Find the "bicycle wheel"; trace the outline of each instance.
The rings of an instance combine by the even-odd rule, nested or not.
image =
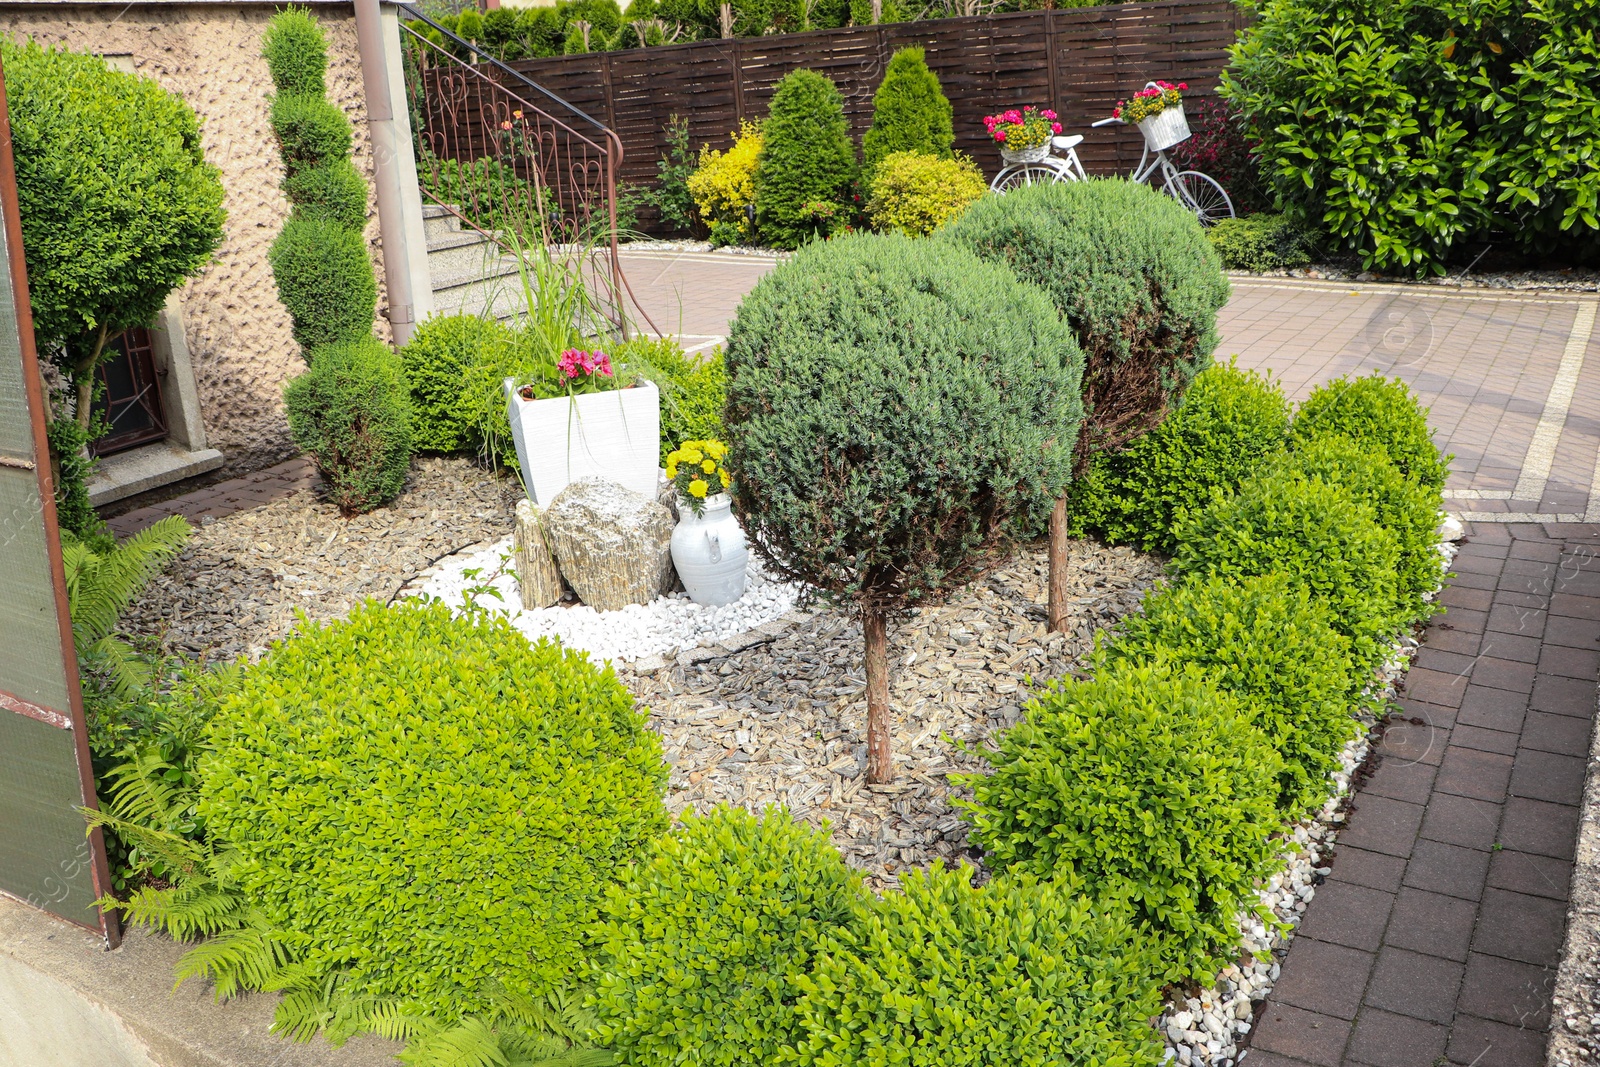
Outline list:
[[[1060,167],[1044,163],[1036,164],[1019,164],[1008,167],[999,173],[989,187],[994,191],[1002,194],[1010,190],[1034,185],[1072,180],[1072,176],[1064,173]]]
[[[1209,176],[1197,171],[1184,171],[1169,175],[1165,191],[1194,212],[1202,225],[1208,226],[1224,218],[1233,218],[1236,214],[1230,198],[1221,185]]]

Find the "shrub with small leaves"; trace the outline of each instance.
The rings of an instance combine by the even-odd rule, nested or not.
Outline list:
[[[297,170],[285,180],[284,191],[297,214],[326,220],[358,232],[364,228],[367,216],[368,198],[368,185],[349,159],[340,158]]]
[[[960,804],[995,869],[1022,869],[1103,901],[1131,906],[1134,921],[1160,952],[1164,979],[1210,978],[1219,953],[1238,945],[1238,916],[1258,906],[1254,886],[1279,863],[1273,835],[1282,825],[1276,809],[1283,763],[1239,699],[1218,689],[1200,670],[1126,664],[1099,673],[1090,681],[1059,683],[1028,706],[1023,721],[998,737],[998,750],[980,751],[993,773],[955,778],[974,790],[974,799]]]
[[[1305,266],[1311,262],[1315,238],[1280,214],[1260,213],[1242,217],[1221,219],[1207,228],[1206,235],[1225,267],[1230,269],[1260,272]]]
[[[269,250],[269,258],[280,299],[291,315],[293,338],[308,352],[323,345],[370,336],[376,309],[376,280],[363,233],[325,219],[292,215]]]
[[[975,890],[970,867],[948,870],[937,862],[931,870],[903,875],[901,890],[870,902],[858,927],[839,931],[825,941],[811,975],[800,980],[807,991],[799,1006],[805,1034],[792,1056],[778,1062],[814,1067],[857,1067],[876,1063],[904,1067],[1145,1067],[1159,1063],[1161,1045],[1148,1020],[1160,1010],[1153,954],[1121,912],[1099,910],[1062,888],[1026,874],[999,878]]]
[[[874,96],[872,122],[862,141],[863,170],[870,175],[889,154],[912,152],[947,159],[951,157],[954,140],[952,106],[943,93],[938,77],[927,67],[924,48],[908,47],[896,51]]]
[[[712,150],[709,144],[702,146],[697,168],[685,180],[699,217],[709,229],[712,245],[748,244],[754,236],[746,208],[756,202],[755,171],[765,141],[760,126],[746,121],[734,134],[732,145],[725,151]]]
[[[1291,448],[1321,436],[1342,435],[1362,445],[1381,450],[1402,473],[1434,491],[1442,490],[1448,471],[1450,456],[1442,454],[1433,442],[1427,419],[1428,409],[1421,406],[1404,381],[1375,375],[1337,379],[1315,388],[1297,412],[1290,431]]]
[[[1279,573],[1312,592],[1331,610],[1337,630],[1352,640],[1352,655],[1360,671],[1369,672],[1382,660],[1387,641],[1401,625],[1396,578],[1400,550],[1394,535],[1380,524],[1373,509],[1354,491],[1290,470],[1272,468],[1246,481],[1233,497],[1219,500],[1180,523],[1172,571],[1183,578],[1217,576],[1241,578]]]
[[[306,9],[291,6],[279,11],[272,17],[262,38],[262,51],[277,94],[310,94],[320,97],[325,94],[326,48],[326,40],[320,26]]]
[[[1279,386],[1267,377],[1231,364],[1212,366],[1199,375],[1177,409],[1160,424],[1118,452],[1097,454],[1087,475],[1072,485],[1070,513],[1076,532],[1092,531],[1113,543],[1132,543],[1144,550],[1171,553],[1175,547],[1174,525],[1217,493],[1230,493],[1286,442],[1290,407]]]
[[[465,314],[435,316],[420,324],[399,353],[413,408],[414,446],[419,450],[445,452],[463,451],[474,445],[472,418],[464,397],[470,370],[513,342],[513,331],[497,320]]]
[[[369,511],[394,498],[403,489],[412,450],[411,407],[397,358],[385,345],[370,336],[358,340],[330,344],[314,350],[309,371],[290,381],[284,391],[289,423],[296,446],[310,456],[327,485],[329,499],[347,514]]]
[[[925,236],[961,214],[987,192],[987,185],[976,165],[966,156],[944,159],[917,152],[897,152],[881,158],[871,178],[867,211],[875,227],[881,230],[901,232],[909,236]]]
[[[1291,820],[1317,808],[1333,790],[1330,775],[1339,769],[1339,754],[1358,726],[1351,711],[1361,679],[1349,656],[1349,640],[1335,630],[1329,610],[1280,573],[1239,579],[1212,577],[1171,584],[1146,597],[1140,612],[1126,616],[1116,637],[1096,651],[1097,670],[1115,670],[1123,663],[1150,664],[1161,661],[1204,668],[1218,687],[1238,697],[1252,721],[1283,758],[1279,808]]]
[[[723,435],[722,412],[726,397],[726,373],[723,354],[719,346],[707,354],[688,354],[673,339],[637,336],[611,349],[615,361],[657,385],[661,394],[660,431],[662,464],[680,441],[692,439],[721,439]]]
[[[291,176],[301,169],[339,160],[347,160],[351,152],[352,134],[350,123],[344,112],[322,95],[302,94],[284,94],[274,98],[271,108],[270,122],[278,142],[286,173]]]
[[[817,237],[826,237],[842,230],[845,220],[841,211],[827,217],[815,210],[814,204],[832,205],[842,208],[857,174],[856,153],[849,136],[841,93],[831,80],[814,71],[803,69],[790,72],[777,84],[763,129],[764,140],[754,177],[759,230],[764,242],[778,248],[793,249]]]
[[[728,1067],[779,1062],[781,1050],[799,1038],[796,977],[808,971],[818,939],[855,923],[863,890],[860,877],[844,863],[825,832],[795,823],[784,809],[770,809],[760,818],[743,809],[723,807],[702,818],[686,815],[681,831],[658,840],[647,855],[607,895],[597,960],[597,1042],[614,1050],[620,1063],[642,1067],[690,1062]]]

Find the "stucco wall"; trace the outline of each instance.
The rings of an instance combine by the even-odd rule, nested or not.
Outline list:
[[[266,253],[290,210],[280,190],[282,169],[268,121],[271,80],[260,50],[260,37],[277,4],[200,3],[131,4],[0,3],[0,33],[102,54],[131,54],[138,72],[183,97],[199,116],[206,158],[221,170],[227,214],[225,237],[209,266],[179,292],[210,445],[222,449],[232,467],[255,466],[293,453],[281,404],[283,383],[305,368],[290,334],[290,318],[278,299]],[[312,4],[329,40],[329,95],[352,119],[356,166],[369,178],[368,238],[379,280],[379,311],[386,305],[376,213],[371,187],[372,163],[353,12],[349,4]],[[379,333],[388,338],[388,322],[379,314]]]

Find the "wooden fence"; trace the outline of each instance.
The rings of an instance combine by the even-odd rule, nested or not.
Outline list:
[[[1151,2],[935,20],[749,38],[728,39],[513,62],[510,66],[616,131],[625,150],[619,180],[639,184],[654,183],[670,116],[687,118],[692,146],[726,147],[740,120],[764,118],[776,83],[791,70],[808,67],[832,78],[842,91],[852,134],[858,141],[870,125],[873,96],[895,50],[920,45],[953,105],[957,148],[968,153],[990,174],[999,168],[999,156],[982,125],[982,115],[1026,104],[1054,107],[1067,131],[1087,135],[1078,153],[1090,172],[1126,173],[1139,158],[1141,138],[1133,127],[1087,128],[1151,79],[1188,82],[1192,96],[1213,96],[1228,52],[1247,18],[1232,0],[1158,0]]]

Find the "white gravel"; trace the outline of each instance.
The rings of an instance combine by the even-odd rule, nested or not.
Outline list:
[[[479,607],[507,615],[514,626],[531,640],[541,637],[558,638],[565,647],[587,651],[597,659],[630,662],[649,656],[671,655],[703,645],[723,643],[789,612],[798,601],[799,586],[770,580],[752,556],[744,598],[719,608],[697,605],[682,592],[660,597],[650,603],[606,612],[578,604],[523,611],[512,559],[513,539],[506,538],[487,545],[474,546],[439,561],[406,586],[401,595],[435,597],[458,609],[470,599]]]

